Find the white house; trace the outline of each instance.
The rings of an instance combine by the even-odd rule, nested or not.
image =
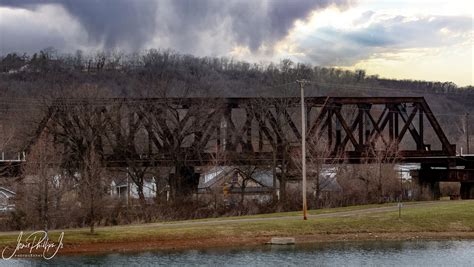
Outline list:
[[[15,207],[12,201],[16,194],[16,193],[10,190],[3,187],[0,187],[0,212],[4,212],[9,211],[14,209]]]
[[[112,196],[126,198],[128,197],[137,199],[139,198],[137,185],[127,176],[123,177],[117,177],[113,179],[110,185],[110,195]],[[156,195],[156,186],[155,177],[145,178],[144,180],[143,191],[145,198],[154,198]]]
[[[270,200],[273,189],[273,175],[271,170],[258,169],[248,166],[242,166],[238,167],[234,166],[218,166],[209,169],[202,173],[200,179],[198,187],[198,193],[201,194],[208,195],[212,193],[216,193],[220,194],[224,197],[224,201],[234,202],[238,202],[243,191],[246,200],[255,200],[261,202]],[[248,172],[251,172],[250,177]]]

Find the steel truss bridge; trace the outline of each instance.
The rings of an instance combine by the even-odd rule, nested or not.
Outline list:
[[[132,164],[136,166],[184,166],[193,167],[211,165],[263,165],[280,164],[289,158],[287,154],[300,150],[301,138],[300,98],[123,98],[95,99],[58,99],[52,102],[38,130],[38,136],[46,130],[54,136],[54,140],[61,142],[72,157],[87,144],[94,144],[106,165],[110,167],[122,167]],[[307,135],[309,146],[308,160],[320,160],[325,163],[347,163],[354,164],[378,162],[421,163],[421,169],[418,174],[420,182],[432,184],[441,181],[456,181],[462,183],[462,193],[464,198],[474,197],[474,157],[456,155],[455,145],[450,143],[436,117],[423,97],[305,97]]]

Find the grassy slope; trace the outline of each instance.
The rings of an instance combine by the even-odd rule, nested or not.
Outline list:
[[[290,212],[284,212],[263,214],[240,216],[233,216],[214,218],[199,219],[191,220],[187,221],[221,221],[238,219],[267,218],[283,217],[294,216],[302,216],[302,211],[294,211]],[[383,204],[379,204],[357,205],[344,207],[330,208],[321,209],[315,210],[308,210],[308,214],[311,215],[326,214],[347,211],[359,210],[371,208],[385,207],[397,205],[393,203],[385,203]],[[411,205],[416,204],[421,202],[408,202],[403,205]],[[182,221],[176,221],[174,222],[166,222],[171,224],[174,223]]]
[[[353,215],[345,217],[319,218],[311,218],[307,221],[302,221],[299,215],[293,219],[278,219],[265,221],[247,222],[221,222],[217,224],[179,225],[136,225],[112,227],[99,227],[97,235],[90,235],[86,229],[65,230],[64,244],[74,244],[98,242],[141,241],[151,240],[155,241],[164,240],[189,240],[196,239],[205,240],[211,238],[227,238],[248,236],[252,237],[281,236],[294,236],[324,234],[384,233],[413,232],[470,232],[474,230],[474,201],[457,201],[403,210],[402,219],[398,219],[398,212],[391,211],[369,214]],[[5,245],[16,240],[17,234],[0,235],[0,245]],[[317,212],[344,211],[364,208],[358,206],[356,207],[317,211]],[[50,234],[53,240],[57,240],[58,231],[54,231]],[[284,215],[278,214],[272,214],[276,217],[292,215],[284,212]]]

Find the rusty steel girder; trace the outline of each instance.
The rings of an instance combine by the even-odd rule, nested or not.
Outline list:
[[[171,165],[178,160],[196,166],[213,163],[226,165],[245,164],[266,165],[275,160],[281,160],[283,151],[290,152],[298,149],[301,142],[301,119],[299,98],[106,98],[95,99],[58,99],[51,103],[48,112],[38,130],[38,135],[45,129],[67,148],[73,142],[85,142],[93,134],[95,144],[108,165],[121,166],[133,162],[148,165]],[[325,151],[322,157],[325,161],[357,163],[366,162],[380,158],[387,161],[428,163],[434,161],[451,162],[455,157],[455,145],[450,143],[437,120],[423,97],[307,97],[305,101],[306,107],[307,141]]]

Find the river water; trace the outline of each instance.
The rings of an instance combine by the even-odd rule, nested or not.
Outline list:
[[[367,241],[363,242],[343,242],[308,244],[304,244],[292,246],[262,246],[250,248],[232,249],[193,250],[179,251],[112,254],[89,256],[57,256],[49,261],[36,259],[17,259],[5,261],[0,261],[0,265],[6,266],[137,266],[161,265],[166,266],[257,266],[294,266],[298,265],[311,266],[455,266],[474,266],[474,241]]]

